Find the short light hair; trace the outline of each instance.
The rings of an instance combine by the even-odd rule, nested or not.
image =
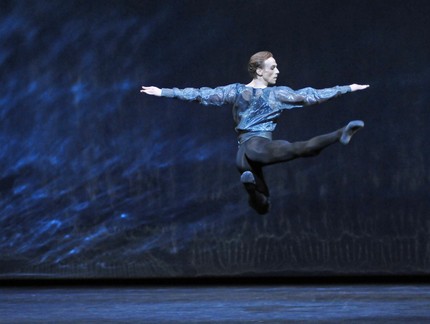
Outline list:
[[[251,76],[251,77],[255,78],[257,77],[257,73],[256,72],[258,68],[264,68],[264,62],[268,59],[272,57],[273,57],[272,53],[268,51],[261,51],[252,55],[249,60],[248,67],[248,71]]]

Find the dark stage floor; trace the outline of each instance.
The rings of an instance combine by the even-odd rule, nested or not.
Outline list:
[[[430,321],[430,285],[385,285],[323,285],[285,286],[235,286],[151,287],[11,287],[0,288],[0,323],[148,323],[242,323],[246,322],[259,323],[316,322],[336,323],[349,321],[373,323],[377,322],[422,323]]]

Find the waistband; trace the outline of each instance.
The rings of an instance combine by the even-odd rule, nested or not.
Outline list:
[[[266,139],[272,140],[272,132],[260,131],[254,131],[252,132],[248,132],[242,133],[238,135],[238,143],[239,145],[242,144],[251,138],[256,136],[259,137],[268,138]]]

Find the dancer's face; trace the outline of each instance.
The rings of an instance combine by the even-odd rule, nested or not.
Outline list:
[[[278,75],[280,72],[277,67],[277,63],[273,57],[270,58],[264,61],[264,68],[260,70],[261,76],[266,83],[272,85],[276,83]]]

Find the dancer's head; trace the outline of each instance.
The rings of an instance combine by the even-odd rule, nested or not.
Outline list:
[[[275,84],[276,82],[277,76],[279,73],[276,62],[271,52],[266,51],[262,51],[256,53],[251,56],[248,65],[248,71],[253,78],[254,79],[262,79],[269,84]]]

